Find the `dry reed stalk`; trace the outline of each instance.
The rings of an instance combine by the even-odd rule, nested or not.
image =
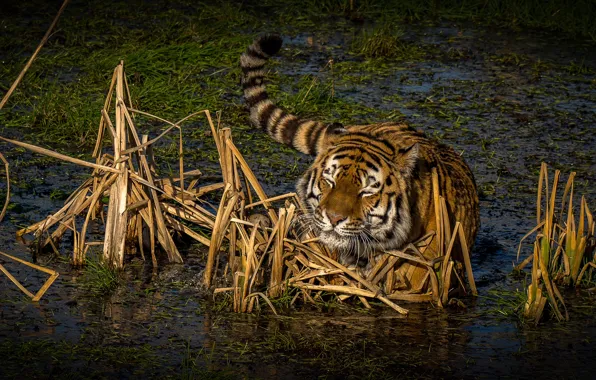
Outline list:
[[[245,240],[247,248],[246,251],[246,257],[244,261],[245,270],[244,273],[244,282],[242,292],[242,304],[241,311],[244,312],[250,311],[248,309],[248,297],[251,293],[250,280],[253,274],[253,270],[255,269],[256,252],[255,251],[255,242],[258,230],[258,222],[253,229],[251,235],[248,239],[248,241]],[[244,233],[242,238],[246,239]]]
[[[222,195],[220,205],[215,220],[209,247],[208,257],[205,270],[204,281],[205,286],[210,287],[212,280],[212,276],[214,273],[214,268],[216,256],[223,241],[226,231],[225,231],[230,221],[231,214],[235,207],[239,194],[232,191],[232,185],[227,184]]]
[[[436,233],[436,237],[438,246],[441,251],[443,244],[443,235],[442,220],[444,219],[442,216],[442,210],[440,198],[440,193],[438,179],[438,174],[435,168],[432,168],[432,173],[433,201],[435,213]]]
[[[56,15],[42,39],[38,45],[36,49],[22,70],[0,102],[0,109],[2,109],[18,85],[44,45],[50,37],[51,33],[58,21],[61,15],[68,4],[69,0],[64,0]]]
[[[466,240],[467,240],[462,227],[460,224],[459,229],[459,238],[462,256],[463,256],[467,279],[471,290],[471,294],[474,296],[478,296],[478,292],[476,286],[472,268],[471,263],[470,251],[467,245]]]
[[[118,67],[117,66],[114,70],[112,77],[111,82],[106,98],[104,102],[104,106],[101,111],[101,116],[98,131],[98,136],[96,140],[96,144],[92,155],[97,161],[101,160],[101,148],[104,135],[105,128],[108,127],[111,133],[112,138],[115,138],[116,135],[115,130],[111,122],[108,112],[109,107],[112,101],[113,91],[116,84]]]
[[[159,199],[157,194],[157,190],[154,184],[151,167],[145,155],[140,155],[139,159],[147,182],[149,183],[150,205],[152,205],[154,209],[155,222],[157,226],[157,236],[161,246],[163,247],[167,254],[170,262],[182,263],[183,262],[182,258],[175,245],[167,229],[162,212]],[[127,109],[123,108],[122,110],[124,115],[130,124],[130,128],[129,131],[133,137],[137,145],[141,144],[137,133],[129,113]]]
[[[4,164],[5,168],[6,184],[6,196],[3,208],[0,212],[0,224],[6,214],[6,210],[7,210],[10,198],[10,181],[9,164],[5,157],[0,152],[0,159]]]
[[[271,262],[271,271],[268,292],[270,296],[275,298],[282,294],[283,290],[281,287],[283,275],[283,263],[282,258],[284,250],[284,237],[286,236],[288,224],[287,222],[288,218],[291,218],[290,214],[290,210],[283,208],[279,210],[279,215],[276,227],[277,232]]]
[[[75,158],[64,155],[53,151],[30,144],[18,141],[5,138],[0,136],[0,140],[7,142],[14,145],[20,146],[24,148],[40,154],[46,155],[64,161],[70,162],[79,165],[110,172],[117,173],[121,172],[117,169],[109,166],[96,164]]]
[[[114,184],[110,187],[109,194],[109,200],[107,214],[105,239],[103,249],[103,257],[113,268],[122,268],[124,258],[128,217],[128,213],[126,209],[128,197],[129,187],[128,166],[126,160],[115,164],[117,169],[120,173]],[[122,107],[122,100],[124,96],[123,65],[121,61],[115,73],[116,77],[115,137],[113,140],[114,162],[118,162],[122,156],[122,151],[127,147],[127,132],[125,124],[126,122]]]
[[[46,268],[29,262],[2,252],[0,254],[10,259],[45,273],[50,274],[50,276],[44,283],[40,289],[34,294],[29,291],[15,278],[8,271],[4,266],[0,265],[0,269],[18,288],[35,302],[39,301],[59,275],[59,273],[51,269]]]
[[[243,173],[260,199],[260,200],[266,208],[271,219],[274,224],[277,223],[277,216],[271,207],[271,205],[268,200],[268,197],[265,193],[258,180],[241,154],[229,138],[226,142],[226,146],[228,146],[231,151],[241,167]]]
[[[535,324],[538,324],[547,301],[547,298],[543,296],[541,288],[538,286],[539,276],[538,264],[533,265],[531,275],[532,281],[527,290],[527,300],[524,306],[524,314],[526,318],[533,319]],[[534,258],[533,263],[539,263],[539,252],[537,241],[534,245],[534,252],[533,254]]]

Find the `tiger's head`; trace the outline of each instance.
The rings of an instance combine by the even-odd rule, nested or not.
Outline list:
[[[397,151],[388,143],[357,133],[343,133],[329,141],[311,166],[297,183],[297,192],[307,211],[306,219],[312,229],[326,246],[339,252],[341,262],[347,265],[356,263],[366,264],[369,253],[400,248],[408,239],[412,224],[408,195],[409,179],[418,159],[419,150],[418,143]]]

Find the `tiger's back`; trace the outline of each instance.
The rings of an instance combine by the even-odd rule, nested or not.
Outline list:
[[[469,248],[473,244],[479,225],[478,199],[473,175],[461,156],[453,149],[432,139],[404,124],[388,123],[346,126],[337,123],[327,124],[318,121],[301,119],[276,106],[269,98],[264,85],[265,65],[269,57],[281,48],[282,39],[274,35],[266,35],[255,40],[241,57],[244,96],[249,107],[252,123],[265,131],[276,140],[307,154],[316,155],[315,160],[297,183],[297,193],[306,209],[309,223],[325,245],[338,251],[343,264],[366,264],[368,259],[384,251],[402,248],[437,228],[433,198],[432,173],[433,167],[437,170],[441,195],[445,197],[452,225],[456,219],[461,222]],[[414,273],[413,277],[422,276],[427,270],[421,267],[410,268]],[[437,251],[436,238],[426,255],[431,258]]]

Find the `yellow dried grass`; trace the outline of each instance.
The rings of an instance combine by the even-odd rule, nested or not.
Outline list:
[[[532,235],[536,235],[533,245],[533,253],[516,266],[515,270],[522,270],[527,264],[532,263],[531,277],[532,281],[527,290],[527,299],[524,309],[524,315],[536,324],[541,320],[547,301],[557,320],[568,320],[569,318],[563,297],[557,285],[579,286],[585,274],[589,271],[589,279],[592,279],[592,268],[596,268],[596,254],[595,250],[596,242],[596,223],[583,196],[579,206],[579,218],[576,222],[573,204],[573,183],[575,176],[575,171],[570,174],[564,189],[559,213],[556,209],[556,200],[560,174],[559,170],[555,171],[550,191],[547,165],[542,162],[539,178],[537,197],[536,217],[537,225],[521,239],[518,250],[518,260],[521,252],[523,242]],[[588,257],[594,253],[593,258]]]

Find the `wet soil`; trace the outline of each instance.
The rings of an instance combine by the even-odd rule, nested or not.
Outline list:
[[[288,310],[280,315],[234,315],[224,300],[211,296],[199,286],[204,252],[200,247],[187,248],[184,265],[164,265],[156,276],[138,260],[128,264],[123,285],[110,295],[99,295],[88,288],[85,271],[71,268],[64,258],[42,255],[37,262],[60,271],[60,277],[38,304],[32,304],[20,294],[6,277],[0,276],[0,375],[4,378],[82,377],[87,378],[193,378],[198,377],[247,378],[482,378],[591,377],[596,361],[596,300],[587,292],[568,293],[570,322],[545,321],[536,328],[520,322],[515,315],[520,291],[524,292],[524,279],[510,275],[520,238],[534,226],[535,195],[539,166],[544,161],[566,173],[577,171],[575,192],[596,200],[596,52],[591,46],[543,32],[514,32],[478,26],[446,23],[439,26],[408,25],[404,38],[407,43],[424,47],[424,59],[374,63],[365,70],[362,59],[348,53],[355,27],[342,24],[334,31],[286,36],[286,47],[276,69],[285,78],[289,91],[303,74],[313,74],[327,83],[333,81],[336,97],[378,109],[377,115],[337,113],[337,120],[362,122],[399,117],[460,150],[474,171],[481,196],[481,228],[472,257],[480,295],[477,299],[463,299],[464,307],[449,307],[441,311],[430,305],[408,305],[411,315],[405,319],[379,305],[367,312],[334,303],[310,309]],[[30,260],[28,249],[14,240],[15,231],[44,217],[61,206],[60,193],[69,194],[85,177],[85,171],[42,159],[38,164],[17,166],[13,179],[30,184],[18,186],[7,218],[0,227],[0,245],[3,251]],[[268,168],[268,153],[255,151],[239,136],[241,146],[271,195],[293,190],[293,179],[287,176],[287,165],[295,166],[296,175],[307,166],[309,159],[281,149],[276,158],[286,165]],[[29,288],[39,287],[46,276],[0,258],[1,263]],[[351,76],[322,70],[330,57]],[[28,162],[34,155],[8,150],[7,157]],[[204,167],[200,161],[186,166]]]

